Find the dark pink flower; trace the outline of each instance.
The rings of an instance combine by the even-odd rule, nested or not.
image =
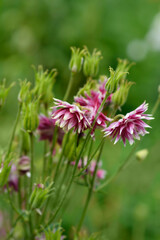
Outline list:
[[[114,143],[116,144],[119,140],[121,138],[125,146],[126,144],[126,140],[127,138],[131,146],[134,142],[134,139],[140,139],[140,135],[143,136],[148,133],[145,129],[146,128],[151,128],[150,126],[145,123],[142,119],[149,120],[153,119],[150,114],[144,114],[145,110],[146,112],[148,108],[148,104],[145,103],[145,102],[133,111],[127,114],[121,119],[115,122],[111,123],[109,127],[104,129],[104,136],[111,136],[115,141]]]
[[[86,92],[85,97],[79,96],[81,97],[75,97],[75,102],[79,103],[82,106],[86,107],[88,110],[85,112],[88,113],[89,119],[92,126],[92,124],[95,118],[101,104],[103,100],[100,91],[91,91],[91,96],[89,96]],[[111,119],[107,117],[101,112],[100,112],[99,116],[98,116],[95,124],[93,128],[92,134],[93,134],[96,127],[100,127],[105,128],[106,126],[106,121],[111,121]]]
[[[69,129],[74,129],[74,131],[78,131],[78,133],[80,133],[90,127],[90,123],[88,119],[87,120],[86,110],[81,110],[78,106],[74,104],[70,104],[67,102],[59,100],[54,98],[54,102],[57,108],[57,110],[52,113],[52,119],[55,120],[56,124],[61,128],[65,129],[67,131],[71,130]]]
[[[55,128],[55,122],[57,121],[51,118],[49,118],[44,115],[40,115],[39,118],[39,122],[38,131],[40,135],[40,140],[47,140],[51,142],[53,139],[54,132]],[[60,144],[62,143],[63,135],[64,137],[64,132],[60,129],[58,129],[58,143]]]

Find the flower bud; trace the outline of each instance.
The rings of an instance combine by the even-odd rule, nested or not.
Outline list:
[[[21,103],[27,101],[30,96],[30,88],[31,84],[29,81],[28,83],[26,79],[23,81],[20,80],[20,89],[18,97],[18,101],[21,102]]]
[[[90,54],[88,50],[87,51],[86,55],[85,53],[85,58],[84,62],[83,71],[85,76],[95,77],[97,75],[99,68],[99,63],[102,58],[101,52],[96,50],[97,49],[94,49],[92,55]]]
[[[126,78],[128,71],[132,64],[128,64],[128,61],[127,60],[123,60],[119,59],[118,62],[118,63],[117,67],[115,71],[110,67],[109,69],[110,73],[110,76],[106,84],[106,88],[107,92],[112,93],[116,91],[119,86],[119,85],[123,79],[123,82]]]
[[[71,59],[69,64],[69,68],[71,71],[77,73],[75,72],[80,72],[82,67],[83,62],[83,58],[85,51],[85,49],[81,50],[80,49],[75,47],[71,47],[72,55],[71,54]]]
[[[53,97],[53,86],[55,82],[55,78],[57,74],[57,73],[56,69],[53,69],[49,72],[48,70],[44,71],[42,66],[38,66],[38,72],[34,67],[35,73],[35,77],[36,85],[33,91],[36,97],[39,98],[40,102],[41,102],[47,105],[52,101]]]
[[[30,158],[27,156],[23,155],[19,160],[18,165],[18,169],[21,175],[24,175],[30,171]]]
[[[24,129],[29,132],[32,132],[38,127],[39,121],[37,107],[38,109],[37,103],[39,102],[35,101],[37,102],[32,102],[28,104],[25,104],[23,110],[24,117],[23,122]]]
[[[126,82],[122,84],[121,84],[119,89],[112,95],[112,101],[113,101],[115,105],[119,106],[123,106],[125,103],[127,99],[129,90],[130,90],[130,87],[135,83],[131,82]]]
[[[40,208],[44,203],[49,196],[53,194],[54,189],[53,186],[53,182],[51,183],[47,186],[43,185],[42,183],[36,184],[34,189],[30,197],[29,201],[30,207],[31,209]]]
[[[8,94],[10,90],[14,85],[14,83],[10,84],[10,85],[7,89],[5,85],[6,80],[4,79],[2,83],[1,85],[0,83],[0,108],[4,106],[2,105],[4,105]]]
[[[145,160],[145,159],[148,155],[149,151],[147,149],[143,149],[141,150],[136,152],[136,156],[137,160],[141,162],[141,161]]]

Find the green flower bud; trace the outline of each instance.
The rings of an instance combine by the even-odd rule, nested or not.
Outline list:
[[[145,160],[145,159],[148,155],[149,151],[147,149],[143,149],[141,150],[136,152],[136,156],[137,160],[141,162],[141,161]]]
[[[101,52],[96,50],[97,49],[94,49],[92,54],[91,55],[87,49],[87,51],[85,55],[85,57],[83,69],[84,75],[88,77],[90,76],[91,77],[95,77],[97,75],[99,68],[99,63],[102,58]]]
[[[29,132],[33,132],[38,126],[39,122],[38,113],[37,108],[38,110],[38,101],[34,102],[33,102],[23,105],[23,126],[25,130]]]
[[[123,60],[119,59],[118,61],[118,65],[115,71],[110,67],[109,69],[110,73],[110,76],[106,84],[106,88],[107,92],[111,93],[115,92],[118,88],[121,82],[125,80],[128,73],[128,71],[132,65],[133,64],[128,64],[130,63],[126,60]]]
[[[71,54],[71,59],[69,65],[69,69],[73,72],[80,72],[82,67],[83,62],[83,58],[85,51],[85,49],[80,50],[80,49],[75,47],[71,47],[72,55]]]
[[[27,154],[30,150],[30,141],[28,132],[27,132],[22,129],[22,143],[21,150],[22,148],[22,153]]]
[[[6,80],[4,79],[2,82],[2,84],[0,84],[0,108],[4,106],[2,105],[4,105],[8,94],[10,90],[14,85],[15,83],[10,84],[10,85],[7,89],[5,85],[6,84]]]
[[[131,82],[126,82],[122,84],[121,84],[119,89],[112,95],[112,101],[113,101],[115,105],[119,106],[123,106],[125,103],[127,99],[129,90],[130,90],[130,87],[135,83]]]
[[[42,207],[47,198],[53,194],[54,190],[53,186],[53,182],[51,183],[47,186],[46,186],[42,184],[36,184],[34,189],[31,195],[29,200],[30,208],[30,209],[34,209]]]
[[[29,82],[27,82],[26,78],[24,81],[20,80],[20,89],[18,97],[18,101],[21,103],[22,103],[28,100],[30,96],[30,89],[31,83]]]
[[[44,71],[42,66],[38,66],[38,70],[37,72],[34,66],[35,74],[35,79],[36,83],[35,87],[33,91],[36,97],[37,98],[43,103],[46,105],[48,105],[51,101],[52,103],[53,95],[53,86],[55,82],[55,78],[57,74],[57,73],[56,69],[53,69],[49,72],[48,70]]]

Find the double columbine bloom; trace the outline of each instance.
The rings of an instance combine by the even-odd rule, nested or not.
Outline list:
[[[127,138],[131,146],[134,142],[134,139],[140,140],[140,135],[143,136],[148,133],[145,128],[152,128],[141,119],[150,120],[154,118],[150,116],[152,115],[150,114],[144,114],[145,110],[146,112],[148,108],[148,104],[145,103],[145,102],[133,111],[127,114],[121,119],[112,123],[111,123],[109,127],[104,129],[104,136],[110,136],[116,141],[113,143],[117,143],[121,138],[125,146],[126,144],[126,140]]]

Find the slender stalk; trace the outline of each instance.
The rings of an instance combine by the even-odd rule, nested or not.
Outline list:
[[[78,174],[77,176],[80,176],[88,167],[94,157],[103,143],[104,143],[104,138],[102,138],[102,140],[94,152],[88,160],[87,164],[86,164]]]
[[[74,80],[74,77],[76,73],[72,72],[71,73],[69,83],[64,97],[64,101],[67,101],[71,91]]]
[[[33,184],[33,180],[34,166],[34,151],[33,153],[34,149],[33,150],[34,146],[34,137],[32,131],[30,134],[30,150],[31,164],[31,171],[30,186],[30,193],[31,195]]]
[[[67,143],[69,139],[69,136],[70,132],[68,132],[65,140],[63,146],[62,151],[59,158],[55,173],[54,180],[55,181],[56,181],[59,171],[60,166],[62,162],[63,158]]]
[[[80,219],[77,229],[77,233],[79,232],[83,223],[88,207],[93,191],[95,181],[96,177],[97,169],[98,171],[98,166],[102,152],[104,144],[104,140],[103,143],[100,148],[99,153],[97,160],[95,169],[94,171],[92,180],[91,185],[89,189],[85,205]]]
[[[30,184],[30,188],[29,192],[31,196],[33,184],[33,180],[34,166],[34,137],[32,131],[30,134],[30,143],[31,159],[31,173]],[[32,216],[32,212],[30,212],[29,219],[29,224],[31,239],[34,239],[33,227]]]
[[[156,112],[159,106],[160,102],[160,94],[159,94],[156,102],[152,110],[152,114],[153,116]]]
[[[6,159],[9,155],[12,147],[12,145],[14,138],[16,130],[19,120],[21,112],[22,106],[22,105],[20,102],[19,105],[18,110],[16,118],[12,132],[11,138],[9,143],[8,150],[6,154]]]

